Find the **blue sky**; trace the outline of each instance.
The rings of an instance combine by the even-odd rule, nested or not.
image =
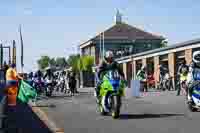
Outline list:
[[[172,44],[200,37],[200,17],[199,13],[200,5],[200,1],[196,0],[185,1],[181,0],[103,0],[33,0],[7,0],[0,2],[0,38],[4,43],[8,43],[13,39],[17,40],[18,54],[17,60],[20,65],[20,46],[18,28],[19,24],[22,24],[22,32],[24,41],[25,57],[24,61],[25,65],[25,70],[28,71],[37,67],[36,60],[42,55],[50,55],[51,57],[58,56],[64,56],[66,57],[70,54],[76,52],[76,46],[97,34],[97,33],[106,29],[113,25],[114,21],[114,16],[118,7],[123,16],[123,20],[129,24],[143,29],[150,32],[162,35],[168,39],[170,44]]]

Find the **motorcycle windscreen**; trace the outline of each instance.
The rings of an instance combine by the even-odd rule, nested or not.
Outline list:
[[[199,101],[200,103],[200,86],[198,86],[194,88],[192,95],[193,99],[195,102],[196,103],[200,104]]]
[[[194,80],[200,80],[200,72],[194,72],[193,76]]]
[[[120,76],[118,72],[119,71],[109,71],[108,73],[108,77],[111,84],[114,90],[117,90],[119,88],[120,82]]]

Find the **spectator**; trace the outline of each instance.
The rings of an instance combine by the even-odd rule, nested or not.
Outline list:
[[[6,82],[6,73],[9,68],[9,65],[5,64],[4,65],[4,79]]]
[[[72,94],[73,96],[76,90],[76,82],[75,73],[71,72],[69,78],[69,87]]]
[[[22,77],[18,75],[16,69],[16,65],[14,64],[13,63],[9,69],[8,67],[8,70],[6,72],[6,85],[7,97],[8,101],[6,102],[8,102],[8,106],[14,106],[16,105],[16,101],[18,89],[18,80],[21,79],[22,79]]]

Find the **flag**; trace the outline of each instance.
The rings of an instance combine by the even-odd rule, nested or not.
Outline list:
[[[31,99],[35,99],[37,95],[37,93],[35,89],[27,83],[25,81],[21,80],[20,82],[19,91],[17,98],[22,102],[25,103],[29,103],[27,102]]]
[[[22,54],[24,53],[23,46],[23,40],[21,30],[21,26],[20,24],[19,30],[20,34],[21,48],[21,67],[23,68],[24,65],[23,60],[24,55]]]

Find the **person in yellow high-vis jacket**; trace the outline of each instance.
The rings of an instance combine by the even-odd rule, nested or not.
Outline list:
[[[7,98],[7,102],[8,106],[15,106],[17,102],[17,98],[18,86],[18,80],[21,79],[22,79],[22,77],[18,75],[16,69],[16,65],[14,64],[12,64],[10,68],[7,70],[6,75],[6,86]]]

